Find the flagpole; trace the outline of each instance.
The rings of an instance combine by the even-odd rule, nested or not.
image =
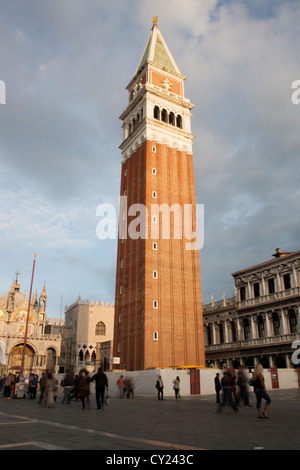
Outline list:
[[[32,289],[34,273],[36,258],[36,256],[38,255],[34,254],[34,258],[32,272],[31,282],[29,298],[28,303],[28,307],[26,323],[25,335],[23,348],[22,357],[22,361],[21,365],[22,369],[24,368],[25,352],[27,340],[28,326],[29,321],[29,317],[31,301]]]

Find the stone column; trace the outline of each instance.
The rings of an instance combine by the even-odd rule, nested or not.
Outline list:
[[[297,333],[300,333],[300,309],[299,305],[296,306],[297,312]]]
[[[236,320],[236,324],[237,328],[236,327],[237,335],[237,341],[241,341],[243,339],[242,336],[242,318],[241,320],[240,318]]]
[[[228,343],[229,342],[228,335],[228,323],[226,319],[224,322],[224,337],[225,343]]]
[[[100,347],[101,343],[99,342],[97,342],[96,345],[96,353],[95,368],[96,373],[101,365],[101,354]]]
[[[251,315],[251,339],[256,339],[257,337],[256,326],[256,322],[253,315]]]
[[[216,343],[216,334],[215,327],[216,329],[215,324],[216,323],[213,323],[212,326],[212,344],[215,345]]]
[[[282,328],[283,331],[282,334],[285,335],[289,333],[288,322],[287,316],[288,312],[288,311],[281,310]]]
[[[266,326],[265,332],[265,336],[267,337],[271,336],[271,331],[270,318],[270,314],[268,311],[265,315],[265,328]]]

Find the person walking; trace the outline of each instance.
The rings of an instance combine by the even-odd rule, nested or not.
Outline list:
[[[47,379],[46,390],[46,403],[48,408],[53,408],[54,406],[54,396],[55,392],[57,389],[57,381],[52,373],[49,373]]]
[[[270,396],[267,394],[265,384],[264,378],[262,373],[263,371],[263,366],[261,363],[257,363],[254,371],[253,378],[253,382],[254,390],[256,397],[257,401],[256,406],[257,410],[258,418],[262,418],[269,419],[268,412],[270,406],[271,400]],[[262,398],[266,401],[263,414],[261,408]]]
[[[156,387],[158,392],[158,400],[164,400],[163,395],[164,384],[161,376],[159,376],[159,378],[156,383]]]
[[[175,397],[176,399],[180,399],[181,398],[180,395],[180,379],[178,375],[173,381],[173,388],[175,393]]]
[[[95,381],[96,388],[95,393],[96,402],[98,410],[103,411],[104,409],[104,399],[105,387],[106,387],[108,391],[108,382],[106,374],[103,371],[101,367],[100,366],[97,373],[92,377],[91,381]]]
[[[221,385],[223,393],[222,401],[219,406],[219,412],[222,412],[222,407],[224,407],[228,402],[228,405],[232,407],[234,413],[237,413],[238,411],[237,405],[235,403],[232,399],[231,388],[232,390],[232,377],[230,372],[224,370],[224,374],[222,379],[221,380]]]
[[[91,379],[88,375],[86,371],[82,371],[79,376],[78,387],[80,394],[82,406],[82,409],[86,409],[86,403],[89,410],[90,408],[90,402],[89,398],[90,394],[90,385]]]
[[[5,382],[4,383],[4,399],[10,399],[12,388],[12,387],[14,380],[14,375],[10,373],[6,378]]]
[[[217,373],[214,380],[215,384],[216,398],[216,403],[220,403],[220,394],[221,388],[220,375],[221,374]]]
[[[34,399],[36,398],[36,394],[37,388],[38,379],[36,374],[31,373],[30,375],[29,382],[29,397],[30,399]]]
[[[43,372],[42,375],[42,376],[39,382],[39,388],[40,386],[39,394],[39,398],[38,403],[41,404],[44,396],[47,383],[47,373]]]
[[[117,379],[117,384],[119,391],[119,397],[120,399],[124,398],[124,383],[123,376],[122,374],[118,380]]]
[[[244,402],[244,406],[247,407],[251,407],[249,400],[248,383],[248,379],[246,374],[246,370],[245,366],[241,365],[238,368],[237,380],[237,384],[239,389],[238,400],[238,404],[241,398]]]
[[[64,390],[64,394],[62,403],[65,403],[66,400],[68,405],[69,404],[71,403],[71,393],[73,389],[74,385],[74,377],[72,373],[71,372],[67,372],[62,382],[62,385]]]
[[[130,394],[131,395],[133,399],[134,397],[134,381],[132,377],[129,377],[128,380],[127,397],[128,398],[130,398]]]

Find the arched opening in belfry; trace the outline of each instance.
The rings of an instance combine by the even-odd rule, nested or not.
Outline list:
[[[168,123],[168,114],[166,109],[163,109],[161,115],[161,119],[163,122]]]
[[[169,124],[175,126],[175,116],[173,112],[170,112],[169,117]]]
[[[177,115],[176,122],[177,127],[182,129],[182,119],[181,115]]]
[[[160,110],[158,106],[155,106],[154,109],[154,118],[158,120],[160,120]]]

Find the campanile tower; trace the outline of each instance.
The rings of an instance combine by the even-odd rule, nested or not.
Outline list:
[[[196,211],[192,155],[191,110],[193,106],[184,94],[184,77],[179,70],[164,40],[157,24],[157,18],[154,18],[151,33],[133,78],[127,87],[129,99],[128,105],[120,117],[123,122],[121,189],[121,200],[116,283],[114,342],[114,357],[120,357],[120,368],[130,370],[179,366],[200,366],[205,364],[199,250],[193,248],[192,233],[196,233]]]

